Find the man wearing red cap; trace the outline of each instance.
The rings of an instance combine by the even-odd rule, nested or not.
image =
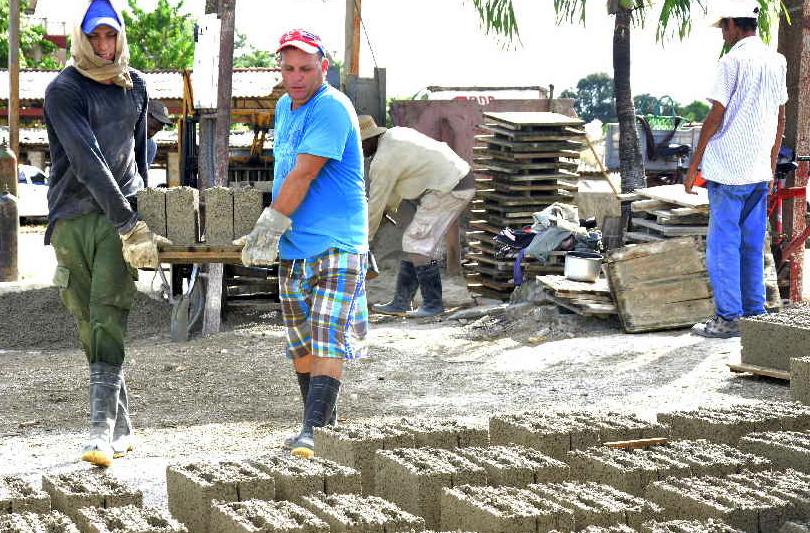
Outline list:
[[[362,354],[350,341],[352,336],[363,338],[367,330],[367,307],[365,299],[365,278],[368,248],[367,213],[359,124],[354,108],[346,96],[324,82],[328,64],[320,37],[306,30],[292,30],[282,36],[277,50],[286,94],[277,102],[275,120],[273,204],[264,211],[250,234],[236,241],[243,245],[242,260],[245,265],[271,265],[279,257],[279,288],[283,317],[287,332],[287,355],[292,359],[304,404],[304,419],[300,433],[284,442],[296,456],[313,457],[313,429],[333,422],[344,361],[357,358]]]
[[[121,16],[107,0],[95,0],[89,4],[82,21],[73,31],[71,49],[72,61],[47,88],[44,103],[52,164],[48,196],[49,214],[45,240],[53,245],[58,264],[54,279],[65,305],[77,321],[80,341],[89,362],[91,427],[89,439],[81,452],[81,460],[105,467],[132,449],[127,392],[123,374],[124,344],[128,315],[136,289],[133,282],[137,267],[158,266],[158,244],[165,240],[152,233],[133,209],[134,198],[147,179],[146,140],[147,91],[142,75],[128,67],[128,48]]]

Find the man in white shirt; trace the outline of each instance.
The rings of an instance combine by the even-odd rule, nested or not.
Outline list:
[[[788,98],[786,84],[786,59],[767,47],[756,34],[759,3],[755,0],[733,0],[725,3],[714,26],[722,29],[724,41],[731,50],[719,60],[715,84],[709,97],[712,107],[703,125],[698,145],[684,184],[687,192],[691,192],[699,167],[707,182],[710,204],[710,221],[707,239],[707,266],[716,304],[716,316],[692,329],[701,336],[725,338],[739,336],[739,317],[765,314],[764,247],[767,225],[767,196],[773,176],[784,129],[784,106]]]
[[[474,195],[474,178],[469,165],[445,143],[437,141],[411,128],[397,127],[389,129],[378,127],[371,116],[359,116],[364,155],[373,158],[366,178],[369,184],[369,241],[373,238],[386,212],[394,213],[403,199],[418,200],[419,204],[413,220],[404,231],[402,245],[405,258],[401,261],[393,300],[386,304],[373,306],[373,310],[379,313],[416,318],[433,316],[443,312],[441,276],[438,263],[442,242],[449,227],[464,210]],[[421,290],[422,302],[418,310],[412,312],[412,304],[417,288]]]

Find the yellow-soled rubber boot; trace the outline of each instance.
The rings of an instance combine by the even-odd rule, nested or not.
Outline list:
[[[91,463],[93,465],[106,468],[110,466],[113,462],[114,454],[111,446],[100,441],[95,442],[91,441],[82,450],[80,460]]]
[[[122,458],[128,453],[134,451],[134,439],[131,420],[129,415],[128,404],[128,393],[126,383],[122,373],[121,384],[118,397],[116,419],[113,431],[111,444],[114,458]]]
[[[114,456],[114,451],[112,445],[113,430],[116,422],[120,389],[122,380],[121,365],[115,365],[103,362],[90,363],[90,403],[91,425],[90,433],[87,443],[81,450],[80,459],[100,467],[109,467],[112,463]]]
[[[303,434],[298,436],[292,446],[291,455],[297,457],[305,459],[310,459],[315,456],[314,449],[314,442],[312,437]]]

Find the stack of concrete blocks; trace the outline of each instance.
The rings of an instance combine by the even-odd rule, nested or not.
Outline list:
[[[792,470],[736,474],[724,477],[673,478],[653,483],[647,488],[646,497],[665,508],[665,514],[668,519],[720,519],[733,527],[752,533],[775,531],[787,520],[797,517],[807,516],[810,511],[810,475]]]
[[[775,468],[783,469],[790,468],[805,472],[810,473],[810,432],[772,432],[752,433],[742,438],[739,443],[740,448],[754,454],[768,458],[773,464]]]
[[[73,520],[81,530],[82,517],[79,511],[83,508],[88,507],[111,508],[131,505],[142,507],[143,496],[141,491],[130,486],[102,470],[82,470],[52,475],[44,475],[42,479],[42,488],[49,494],[53,509],[62,512]]]
[[[230,245],[233,240],[249,233],[253,228],[263,209],[263,203],[262,192],[252,188],[240,188],[234,189],[222,187],[213,187],[204,191],[206,209],[205,240],[207,245]]]
[[[806,405],[810,404],[810,357],[799,357],[791,359],[790,368],[790,386],[791,394],[794,400]]]
[[[199,193],[197,189],[185,186],[166,189],[166,213],[167,237],[176,245],[193,245],[198,243],[199,239]]]
[[[720,520],[713,519],[709,519],[704,521],[690,520],[673,520],[665,522],[650,522],[643,524],[640,533],[742,533],[742,531],[732,527]]]
[[[43,491],[35,488],[32,484],[17,476],[4,476],[0,478],[0,515],[13,513],[17,514],[24,513],[48,513],[51,509],[51,504],[49,495]]]
[[[80,531],[88,533],[188,533],[188,529],[176,520],[165,510],[154,508],[142,508],[129,505],[124,507],[101,508],[92,507],[84,508],[79,511],[80,518],[78,523]]]
[[[246,187],[233,189],[233,200],[234,210],[233,223],[233,234],[235,239],[250,233],[254,227],[264,208],[262,191],[254,188]]]
[[[489,433],[487,428],[465,423],[450,419],[413,418],[415,419],[404,419],[392,426],[412,435],[414,440],[413,447],[419,447],[451,449],[465,447],[485,447],[489,445]]]
[[[342,493],[361,493],[361,475],[357,470],[320,457],[315,457],[311,459],[304,459],[291,456],[288,450],[279,450],[250,461],[250,464],[274,479],[275,489],[275,498],[279,500],[288,500],[292,502],[298,502],[302,496],[308,495],[320,492],[327,494]]]
[[[791,521],[787,522],[780,528],[779,533],[810,533],[810,523],[806,522],[798,521]]]
[[[303,498],[303,505],[328,524],[332,532],[360,533],[373,532],[387,533],[413,531],[420,532],[425,529],[425,522],[423,518],[415,516],[403,510],[396,505],[376,496],[363,496],[354,494],[332,495],[317,494]]]
[[[758,471],[770,468],[771,463],[768,459],[738,450],[727,445],[714,443],[704,440],[695,441],[675,441],[665,445],[641,449],[621,449],[606,447],[597,447],[571,452],[566,460],[571,465],[572,478],[607,484],[626,492],[639,496],[643,495],[646,486],[655,481],[669,477],[686,477],[706,475],[725,475],[738,473],[744,470]]]
[[[222,462],[220,463],[195,463],[167,467],[166,476],[169,509],[173,516],[185,524],[192,533],[209,533],[212,502],[216,500],[222,502],[244,501],[253,499],[273,500],[275,496],[275,486],[272,478],[249,464],[236,462]]]
[[[145,188],[138,192],[137,199],[138,212],[139,216],[147,225],[152,232],[165,237],[168,237],[167,224],[167,188]]]
[[[560,482],[570,479],[570,468],[566,463],[549,457],[534,449],[516,445],[510,446],[496,446],[481,448],[474,447],[455,450],[459,454],[485,469],[487,476],[487,484],[495,486],[508,486],[524,488],[531,484]]]
[[[490,440],[493,445],[516,444],[536,449],[554,458],[563,459],[570,450],[592,447],[604,442],[668,436],[668,429],[664,426],[643,420],[633,415],[605,412],[564,412],[562,413],[530,413],[496,416],[490,419]]]
[[[790,359],[810,355],[807,350],[810,345],[810,303],[801,303],[787,307],[776,313],[741,319],[740,324],[742,351],[741,349],[741,363],[786,371],[790,371]]]
[[[361,473],[363,494],[376,494],[374,485],[376,472],[374,467],[375,453],[379,450],[391,450],[399,448],[413,447],[414,438],[411,434],[402,430],[382,425],[362,424],[345,424],[347,425],[330,426],[315,428],[314,440],[315,446],[315,455],[355,469]]]
[[[248,500],[250,501],[222,503],[213,506],[211,516],[211,531],[218,533],[325,533],[330,531],[328,524],[306,509],[288,501],[276,501]]]
[[[404,510],[424,518],[427,527],[438,528],[441,523],[440,496],[443,488],[466,484],[477,485],[487,484],[486,470],[469,460],[449,450],[438,448],[402,448],[393,450],[381,450],[376,452],[376,472],[375,493],[379,496],[399,505]]]
[[[740,404],[728,407],[701,408],[693,411],[682,411],[658,414],[658,420],[670,426],[672,436],[683,439],[705,439],[715,442],[736,445],[740,438],[751,432],[774,431],[799,431],[810,429],[810,407],[793,402],[762,401],[750,404]]]
[[[9,514],[0,514],[0,533],[80,533],[74,522],[63,513],[56,511],[51,511],[44,513],[32,513],[32,512]]]

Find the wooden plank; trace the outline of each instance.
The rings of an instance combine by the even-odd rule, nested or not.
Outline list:
[[[607,255],[607,261],[612,262],[627,261],[652,256],[659,255],[663,253],[678,253],[682,254],[687,253],[692,250],[701,250],[702,246],[696,237],[685,237],[683,238],[671,239],[649,244],[623,247],[612,251]]]
[[[159,258],[162,263],[232,263],[241,264],[241,247],[237,246],[180,245],[170,245],[166,246],[162,246],[159,253]]]
[[[698,194],[687,194],[682,184],[676,184],[672,185],[665,185],[656,187],[639,189],[635,191],[638,194],[652,199],[664,201],[685,207],[694,208],[702,206],[708,206],[709,202],[707,189],[700,187],[694,187],[693,190]]]
[[[706,236],[708,233],[708,226],[673,225],[666,225],[658,224],[657,222],[636,217],[631,219],[633,225],[635,225],[652,229],[666,236]]]
[[[613,315],[617,314],[616,306],[612,304],[592,303],[586,303],[578,304],[567,299],[555,296],[548,291],[544,291],[544,297],[555,304],[571,311],[579,315],[586,316]]]
[[[577,139],[584,139],[585,134],[584,130],[573,127],[563,127],[542,131],[529,132],[509,129],[495,124],[483,124],[479,127],[484,130],[492,132],[498,136],[505,137],[519,141],[533,142],[536,141],[547,141]]]
[[[668,438],[648,438],[646,439],[642,439],[619,441],[606,442],[602,445],[612,448],[627,449],[639,449],[668,444],[669,440]]]
[[[653,209],[657,209],[664,208],[672,205],[664,201],[658,200],[638,200],[631,203],[631,210],[633,213],[642,212],[647,212]]]
[[[740,373],[748,373],[759,376],[763,376],[782,380],[786,381],[790,381],[791,377],[789,372],[756,365],[744,364],[726,363],[731,372]]]
[[[589,293],[596,294],[605,294],[609,295],[611,292],[606,279],[601,277],[595,283],[589,283],[569,280],[563,276],[538,276],[536,279],[537,282],[557,292]]]
[[[488,119],[511,129],[520,129],[529,127],[544,126],[581,126],[585,124],[583,120],[556,113],[548,112],[483,112],[484,119]]]
[[[660,241],[664,240],[664,237],[642,232],[625,232],[625,242],[639,242],[644,243]]]
[[[500,138],[496,136],[486,136],[485,141],[489,148],[500,147],[516,152],[529,151],[555,151],[559,149],[565,150],[567,149],[581,151],[583,143],[579,140],[565,139],[557,140],[527,141],[514,140],[506,138]]]

